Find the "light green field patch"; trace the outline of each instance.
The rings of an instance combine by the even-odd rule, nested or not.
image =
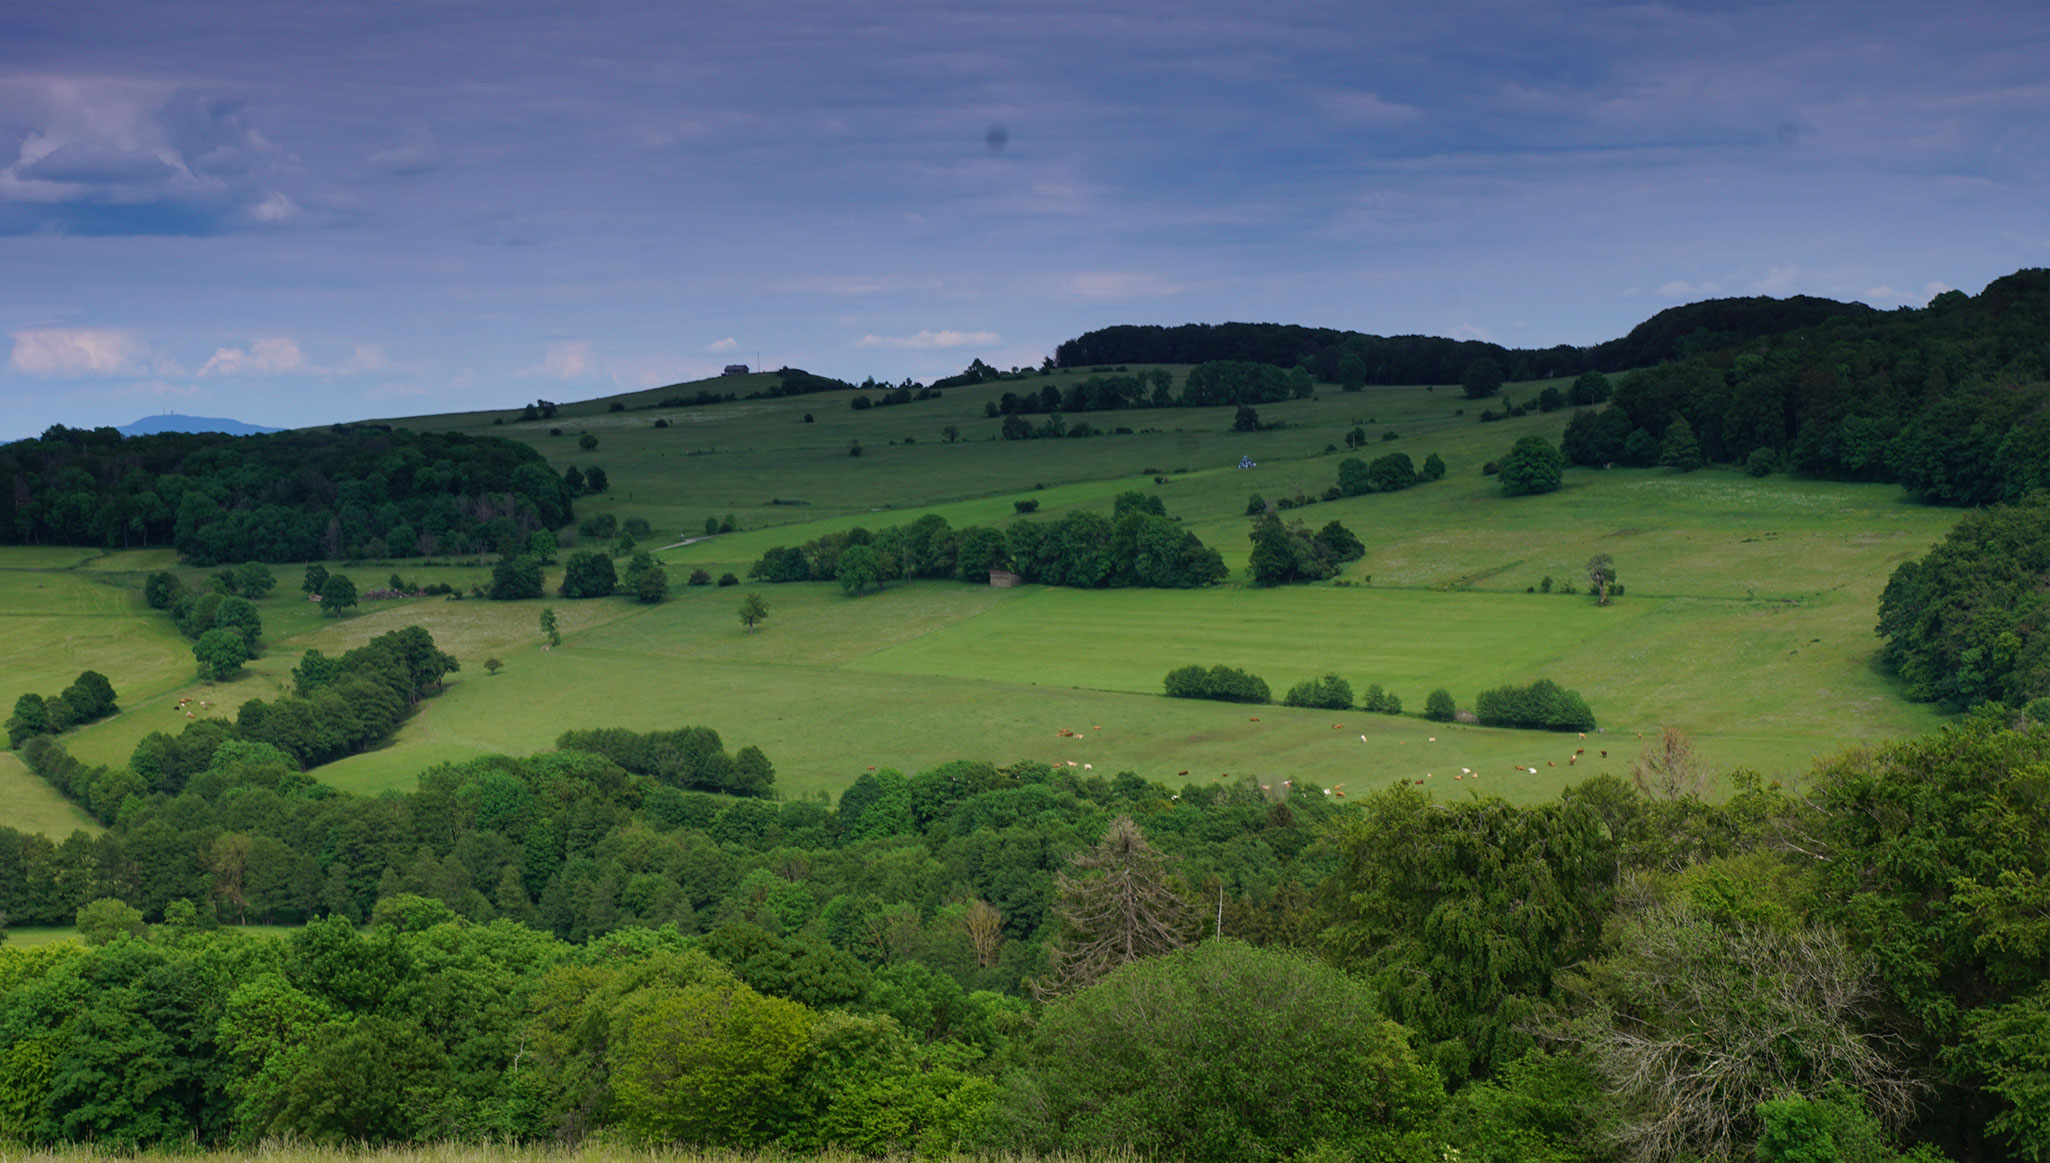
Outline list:
[[[91,816],[26,769],[12,752],[0,752],[0,825],[29,833],[40,833],[58,840],[80,830],[96,834],[104,830]]]

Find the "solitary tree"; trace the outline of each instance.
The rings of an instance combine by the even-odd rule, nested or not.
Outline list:
[[[1439,688],[1432,691],[1427,698],[1425,706],[1425,717],[1431,721],[1446,722],[1454,721],[1456,715],[1456,703],[1448,689]]]
[[[738,617],[750,635],[754,627],[768,616],[767,606],[759,594],[750,592],[743,599],[738,611]]]
[[[310,563],[305,569],[302,584],[302,591],[310,595],[317,595],[322,594],[329,575],[327,570],[320,563]]]
[[[1541,436],[1529,435],[1518,440],[1508,457],[1502,463],[1499,472],[1501,490],[1504,496],[1532,495],[1556,491],[1561,485],[1563,477],[1564,455]]]
[[[1234,431],[1243,432],[1257,431],[1261,425],[1256,410],[1249,406],[1239,405],[1236,410],[1232,427]]]
[[[543,607],[539,615],[539,627],[542,633],[548,638],[551,648],[559,646],[561,641],[558,626],[557,617],[552,607]]]
[[[225,681],[239,671],[248,656],[244,640],[237,631],[227,628],[207,630],[194,645],[193,652],[198,664],[198,677],[207,681]]]
[[[358,602],[358,595],[354,583],[344,575],[337,574],[327,578],[321,591],[321,609],[332,613],[339,618],[345,608],[356,606]]]
[[[495,657],[489,657],[482,664],[489,674],[494,675],[503,667],[504,663],[499,659]]]
[[[1035,983],[1035,991],[1046,997],[1066,995],[1091,985],[1119,966],[1184,946],[1190,921],[1187,905],[1167,886],[1164,857],[1148,843],[1131,816],[1118,816],[1095,847],[1073,859],[1074,875],[1064,871],[1057,876],[1055,914],[1061,933],[1049,950],[1049,971]]]
[[[580,449],[587,452],[594,450],[598,447],[598,438],[593,434],[586,432],[581,434],[578,439],[578,445]]]
[[[1616,578],[1616,572],[1611,557],[1605,553],[1599,553],[1590,559],[1586,567],[1591,590],[1597,595],[1597,605],[1608,605],[1610,598],[1610,589]]]
[[[1483,356],[1469,364],[1462,379],[1462,388],[1467,399],[1481,399],[1496,394],[1503,386],[1504,374],[1498,364],[1490,358]]]
[[[1707,791],[1707,774],[1689,738],[1677,729],[1666,726],[1658,739],[1648,742],[1633,765],[1631,779],[1638,790],[1650,798],[1667,801],[1701,797]]]

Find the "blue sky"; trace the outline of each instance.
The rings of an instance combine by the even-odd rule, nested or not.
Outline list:
[[[612,3],[121,3],[9,0],[0,24],[0,439],[172,410],[280,425],[575,399],[698,377],[734,360],[862,378],[934,377],[980,357],[1000,366],[1035,363],[1063,338],[1110,323],[1261,320],[1488,338],[1511,345],[1599,342],[1668,305],[1714,295],[1811,293],[1893,306],[2050,261],[2050,7],[2027,3],[1201,3]]]

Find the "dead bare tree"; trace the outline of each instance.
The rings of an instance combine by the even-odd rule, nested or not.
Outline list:
[[[1707,789],[1706,767],[1696,754],[1690,739],[1677,729],[1668,727],[1661,730],[1660,737],[1647,745],[1633,765],[1631,777],[1636,789],[1652,799],[1670,801],[1703,796]]]
[[[1061,996],[1086,987],[1123,964],[1184,946],[1191,922],[1188,907],[1167,885],[1163,858],[1128,815],[1115,818],[1095,848],[1074,858],[1075,875],[1065,872],[1057,875],[1055,914],[1060,923],[1060,934],[1049,950],[1049,970],[1033,986],[1041,997]]]
[[[1591,589],[1597,596],[1597,605],[1606,606],[1610,599],[1609,592],[1617,574],[1612,559],[1607,553],[1598,553],[1590,559],[1586,567]]]
[[[1919,1088],[1890,1060],[1881,1041],[1863,1032],[1878,1004],[1878,986],[1867,959],[1836,931],[1818,926],[1796,929],[1712,922],[1679,903],[1647,909],[1621,933],[1621,950],[1604,966],[1601,1002],[1575,1026],[1574,1034],[1623,1111],[1616,1133],[1626,1158],[1646,1163],[1693,1157],[1720,1161],[1748,1157],[1759,1102],[1791,1094],[1817,1095],[1833,1082],[1851,1086],[1882,1122],[1898,1127],[1912,1111]]]
[[[968,905],[963,918],[965,928],[976,954],[978,967],[988,968],[996,964],[998,951],[1003,939],[1001,913],[985,901],[977,898]]]

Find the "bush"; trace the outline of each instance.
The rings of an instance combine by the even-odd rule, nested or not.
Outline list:
[[[701,586],[710,584],[712,580],[710,573],[702,568],[697,568],[689,575],[688,584],[694,586]]]
[[[1020,514],[1029,514],[1035,512],[1039,507],[1039,502],[1036,498],[1014,501],[1014,511]]]
[[[1102,981],[1048,1007],[1038,1026],[1031,1065],[1012,1079],[1011,1108],[1035,1114],[1018,1118],[1019,1147],[1200,1161],[1310,1159],[1420,1159],[1438,1156],[1434,1119],[1444,1094],[1435,1070],[1412,1050],[1402,1027],[1382,1018],[1373,988],[1310,957],[1225,939],[1126,964]]]
[[[1285,706],[1339,710],[1349,709],[1352,705],[1352,690],[1348,682],[1335,673],[1328,673],[1319,678],[1305,680],[1292,686],[1282,702]]]
[[[573,599],[605,597],[612,594],[617,586],[617,576],[610,558],[603,554],[586,551],[571,554],[566,564],[560,589],[561,597]]]
[[[152,609],[168,609],[174,604],[183,591],[182,584],[176,575],[168,571],[159,571],[150,574],[146,580],[144,590],[147,605]]]
[[[1435,481],[1443,478],[1446,473],[1446,464],[1436,452],[1427,455],[1419,473],[1419,479],[1423,481]]]
[[[1760,447],[1751,452],[1745,461],[1745,470],[1750,476],[1762,478],[1769,475],[1779,467],[1779,457],[1770,447]]]
[[[1371,684],[1362,699],[1361,709],[1371,713],[1392,714],[1400,714],[1403,708],[1400,698],[1392,692],[1386,691],[1378,684]]]
[[[850,440],[847,452],[847,456],[859,458],[863,452],[862,447],[858,440]]]
[[[1368,468],[1369,483],[1374,492],[1388,492],[1404,490],[1416,483],[1417,476],[1413,463],[1406,453],[1394,453],[1376,459]]]
[[[1426,701],[1424,713],[1425,718],[1437,722],[1453,722],[1456,716],[1456,704],[1448,689],[1438,688],[1431,692]]]
[[[1475,709],[1478,720],[1483,725],[1566,731],[1588,731],[1596,726],[1596,720],[1581,695],[1561,687],[1550,679],[1540,679],[1525,687],[1506,686],[1482,692],[1476,699]]]
[[[726,572],[719,577],[717,583],[718,587],[727,587],[737,585],[739,580],[736,575],[730,572]]]
[[[1264,680],[1236,668],[1218,664],[1208,669],[1193,665],[1170,670],[1165,679],[1165,692],[1169,697],[1196,698],[1239,703],[1264,704],[1271,702],[1271,692]]]
[[[1561,486],[1565,459],[1562,453],[1541,436],[1531,435],[1519,439],[1500,468],[1501,491],[1504,496],[1534,495],[1555,491]]]

